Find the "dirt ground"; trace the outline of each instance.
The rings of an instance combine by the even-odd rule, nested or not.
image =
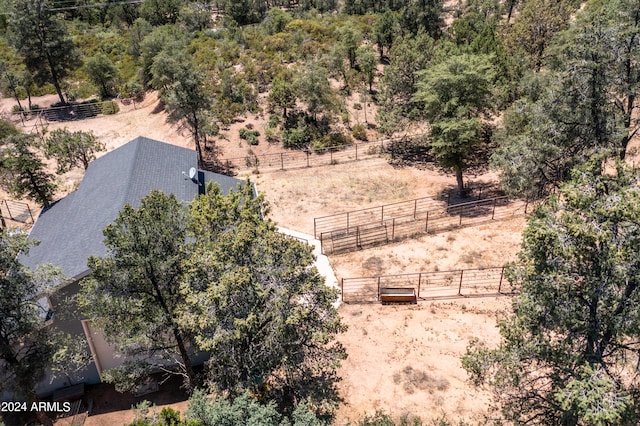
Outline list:
[[[481,423],[489,395],[470,388],[459,359],[472,337],[480,336],[490,344],[498,342],[496,319],[507,314],[510,301],[508,297],[485,297],[422,302],[411,306],[343,305],[338,309],[350,330],[339,337],[349,354],[340,371],[342,378],[340,387],[344,401],[339,410],[336,424],[345,424],[381,408],[397,417],[407,412],[420,416],[425,420],[439,418],[443,413],[453,420],[465,420],[475,424]],[[271,204],[271,218],[281,226],[312,234],[314,217],[420,197],[437,195],[454,185],[455,179],[438,171],[391,167],[384,159],[378,158],[353,163],[305,169],[264,173],[250,176]],[[390,245],[329,257],[338,278],[382,274],[499,266],[516,256],[525,218],[508,220],[400,242]],[[140,135],[187,147],[193,148],[187,134],[168,122],[155,96],[151,94],[140,104],[123,106],[119,114],[68,123],[48,123],[48,130],[64,127],[74,130],[92,130],[111,150]],[[84,424],[94,426],[123,424],[134,419],[130,400],[105,391],[100,412],[88,417]],[[217,141],[224,157],[244,156],[250,147],[238,138],[238,129],[250,123],[263,134],[264,115],[253,115],[230,126],[226,140]],[[82,171],[73,171],[60,178],[60,196],[76,187],[82,177]],[[161,406],[167,403],[184,413],[186,403],[162,400],[162,394],[150,394],[149,399]],[[280,151],[281,147],[261,141],[259,146],[250,148],[257,154]],[[496,175],[488,174],[470,179],[485,182],[495,181]],[[0,104],[0,113],[11,108],[11,100],[3,100]],[[26,122],[25,130],[34,129],[36,122]],[[47,98],[33,100],[40,105],[47,105]],[[63,419],[58,425],[67,425]]]

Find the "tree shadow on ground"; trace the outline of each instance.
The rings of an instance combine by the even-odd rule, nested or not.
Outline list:
[[[428,139],[425,137],[404,137],[399,140],[389,143],[384,149],[383,153],[388,156],[388,162],[394,167],[413,167],[421,169],[433,168],[435,159],[432,153]]]

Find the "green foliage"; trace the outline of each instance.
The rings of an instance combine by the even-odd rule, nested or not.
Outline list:
[[[19,198],[26,197],[44,206],[50,204],[53,199],[56,188],[54,181],[54,176],[47,172],[44,164],[36,152],[37,145],[34,134],[12,134],[3,140],[0,149],[0,185],[7,191]]]
[[[415,120],[420,117],[422,105],[414,99],[417,88],[418,77],[417,72],[426,68],[434,54],[434,40],[425,33],[420,33],[414,38],[407,36],[395,39],[394,43],[389,52],[390,63],[386,68],[380,82],[381,86],[380,102],[377,119],[382,133],[386,135],[391,135],[400,129],[406,128],[409,120]]]
[[[640,419],[640,408],[637,403],[640,387],[635,377],[638,354],[637,342],[640,328],[640,287],[637,248],[640,241],[638,222],[640,194],[638,173],[617,163],[615,171],[603,173],[603,159],[600,155],[574,171],[570,182],[562,187],[559,195],[537,210],[526,228],[518,261],[508,267],[508,279],[520,292],[513,302],[514,316],[500,323],[501,345],[492,350],[478,342],[472,343],[462,363],[475,384],[483,384],[493,390],[505,419],[515,423],[621,425],[637,424]]]
[[[367,141],[367,139],[366,126],[362,124],[357,124],[352,127],[352,133],[353,137],[361,141]]]
[[[17,260],[18,254],[27,255],[32,243],[27,242],[26,233],[3,229],[0,232],[0,308],[0,342],[2,342],[0,353],[0,392],[11,392],[16,400],[32,402],[36,400],[36,385],[44,378],[47,367],[52,364],[55,351],[55,333],[52,327],[43,327],[44,319],[47,313],[34,297],[43,294],[61,282],[58,276],[29,271]]]
[[[627,48],[629,41],[640,36],[640,26],[635,18],[625,14],[627,4],[614,3],[607,6],[613,9],[586,9],[571,28],[558,37],[548,61],[555,72],[527,79],[523,84],[525,93],[530,93],[529,98],[518,102],[507,112],[503,133],[499,136],[500,146],[494,157],[494,163],[502,170],[504,186],[509,192],[531,196],[546,195],[569,177],[571,168],[585,162],[593,154],[603,152],[624,157],[630,138],[639,128],[628,119],[634,110],[635,91],[640,82],[640,68],[635,58],[640,58],[640,49]],[[619,17],[613,25],[608,15],[617,11]]]
[[[378,61],[377,60],[372,46],[367,45],[358,48],[356,52],[357,62],[361,70],[364,75],[370,91],[372,90],[372,85],[376,74]]]
[[[57,174],[65,173],[75,167],[82,167],[86,170],[90,162],[95,159],[95,154],[106,150],[105,145],[96,138],[92,132],[86,132],[80,131],[72,132],[66,128],[53,130],[48,136],[45,143],[45,153],[48,158],[55,158],[57,165]]]
[[[328,424],[315,415],[304,402],[297,405],[292,411],[289,417],[278,412],[274,403],[260,403],[245,393],[231,400],[223,398],[209,398],[201,391],[196,391],[190,399],[186,417],[190,423],[205,426],[223,425],[232,426],[258,425],[263,426],[283,426],[287,425],[296,426],[323,426]]]
[[[105,240],[109,255],[103,258],[89,257],[88,265],[92,272],[91,276],[82,282],[79,297],[79,305],[86,316],[98,327],[104,331],[107,339],[131,361],[122,367],[114,369],[111,378],[115,380],[120,389],[133,388],[138,384],[133,379],[142,378],[149,368],[165,360],[180,356],[182,367],[175,372],[185,377],[185,386],[195,387],[195,376],[191,368],[191,359],[187,352],[187,336],[177,322],[176,316],[184,301],[184,296],[175,291],[179,286],[183,273],[182,262],[187,253],[185,228],[186,212],[174,195],[167,195],[154,191],[144,198],[137,210],[127,204],[112,224],[104,230]]]
[[[62,21],[50,11],[51,7],[49,0],[25,0],[14,2],[15,8],[9,22],[9,38],[11,43],[24,58],[24,62],[27,69],[32,72],[34,80],[39,84],[49,82],[53,84],[62,104],[66,102],[62,93],[62,81],[69,73],[80,65],[79,54],[68,34]]]
[[[259,132],[255,130],[251,130],[247,128],[243,128],[239,129],[239,135],[241,139],[246,140],[249,145],[258,145],[259,142],[258,137],[260,134]]]
[[[307,111],[315,122],[319,113],[330,113],[334,111],[337,102],[328,80],[327,70],[319,63],[314,61],[307,64],[303,70],[299,73],[295,83],[299,99],[307,105]]]
[[[284,117],[287,118],[287,109],[291,109],[295,107],[296,101],[296,96],[295,87],[293,83],[293,73],[285,71],[275,76],[273,81],[267,99],[269,103],[272,107],[277,107],[282,108]]]
[[[346,353],[333,337],[345,329],[332,305],[337,293],[324,284],[316,269],[312,267],[313,257],[310,247],[276,231],[274,224],[261,218],[266,207],[262,197],[253,198],[253,187],[247,184],[241,191],[225,197],[215,187],[209,186],[207,196],[195,200],[191,206],[190,232],[195,240],[189,259],[188,274],[183,285],[189,304],[182,318],[182,324],[194,337],[198,347],[213,354],[207,364],[209,381],[217,388],[226,390],[233,396],[248,390],[262,400],[274,399],[282,406],[293,406],[295,401],[308,400],[315,412],[330,414],[336,401],[335,388],[335,369]]]
[[[555,34],[567,28],[569,23],[569,17],[572,11],[570,4],[564,0],[530,0],[525,2],[523,8],[506,34],[505,41],[512,55],[526,55],[530,60],[531,66],[538,71],[544,63],[546,49],[550,45]]]
[[[102,114],[106,115],[110,115],[117,114],[119,111],[119,106],[117,102],[113,101],[105,101],[100,104],[100,107]]]
[[[464,55],[452,56],[426,70],[419,73],[420,79],[416,99],[423,102],[425,116],[431,125],[432,149],[440,166],[456,173],[459,191],[464,189],[462,175],[463,171],[471,166],[479,152],[478,147],[482,141],[481,131],[483,127],[480,118],[491,109],[490,97],[493,83],[494,71],[486,55]]]
[[[183,2],[180,0],[145,0],[140,7],[140,16],[152,25],[155,26],[159,26],[167,24],[175,24],[178,18],[180,7]]]
[[[387,10],[375,20],[374,34],[376,42],[377,43],[381,60],[383,57],[385,47],[389,50],[393,44],[395,38],[399,35],[400,31],[397,15],[392,10]]]
[[[113,224],[104,230],[108,256],[88,259],[93,275],[81,283],[80,305],[87,316],[124,355],[132,356],[124,366],[110,370],[107,377],[118,383],[120,389],[130,388],[156,364],[180,356],[181,365],[176,372],[188,378],[190,386],[196,384],[186,346],[188,341],[195,352],[206,351],[210,354],[206,371],[206,381],[212,386],[234,397],[250,390],[259,400],[275,400],[281,407],[293,407],[295,401],[307,400],[314,412],[330,415],[337,400],[335,386],[335,370],[345,355],[344,350],[334,339],[344,328],[332,304],[337,295],[312,268],[313,256],[309,247],[277,232],[274,224],[262,218],[268,210],[263,198],[254,194],[253,186],[248,184],[225,196],[218,187],[210,184],[205,195],[193,201],[190,207],[183,206],[175,197],[153,192],[142,200],[139,208],[125,207]],[[240,412],[233,415],[252,415]]]
[[[85,68],[90,79],[94,84],[100,88],[100,95],[103,99],[111,97],[114,95],[113,90],[118,78],[118,71],[116,67],[106,54],[98,54],[97,55],[87,60],[85,64]]]

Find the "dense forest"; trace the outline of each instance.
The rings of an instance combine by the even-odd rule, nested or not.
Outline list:
[[[31,97],[55,93],[61,106],[96,99],[102,101],[143,97],[150,91],[158,91],[169,121],[183,125],[193,139],[202,167],[216,169],[216,145],[224,143],[229,124],[248,113],[267,116],[265,128],[244,130],[240,136],[252,145],[261,132],[269,141],[296,150],[338,149],[375,133],[379,138],[399,136],[403,148],[386,153],[390,157],[416,154],[455,177],[457,188],[463,193],[466,174],[491,169],[499,171],[501,188],[510,196],[551,201],[536,213],[527,229],[520,261],[511,268],[509,278],[523,286],[525,296],[515,303],[516,319],[501,325],[505,345],[494,352],[476,341],[463,361],[474,383],[495,389],[504,419],[521,424],[635,424],[640,416],[638,367],[638,308],[638,208],[637,174],[623,162],[636,153],[629,147],[639,128],[636,96],[640,87],[640,0],[404,0],[0,0],[0,86],[3,96],[15,99],[14,114],[26,114],[40,110]],[[9,192],[45,205],[54,200],[54,177],[45,170],[43,158],[55,158],[59,173],[85,166],[104,146],[88,132],[54,132],[45,135],[25,134],[6,122],[0,128],[0,185]],[[329,421],[337,400],[335,395],[305,395],[317,405],[294,404],[297,390],[284,389],[277,399],[254,412],[275,424],[322,424]],[[198,394],[189,417],[206,423],[213,403],[221,417],[256,403],[243,391],[256,391],[247,371],[243,380],[226,389],[239,398],[206,403]],[[355,99],[359,109],[375,103],[377,113],[362,123],[351,118],[346,99]],[[342,327],[338,321],[324,326],[334,334]],[[559,285],[570,281],[581,285],[570,291]],[[366,424],[389,424],[382,415]],[[226,378],[213,377],[218,387],[225,388]],[[418,129],[423,136],[407,136],[407,129]],[[557,301],[567,308],[561,312],[550,307]],[[328,358],[343,356],[338,349]],[[114,108],[107,102],[103,114]],[[138,425],[152,422],[141,417]]]

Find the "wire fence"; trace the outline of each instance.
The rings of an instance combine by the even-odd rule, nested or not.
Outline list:
[[[0,223],[2,228],[6,228],[8,220],[24,224],[34,224],[34,218],[30,206],[27,204],[22,202],[4,199],[0,201]]]
[[[410,293],[415,295],[416,301],[442,298],[461,297],[467,297],[487,295],[513,294],[513,290],[504,277],[505,267],[493,267],[491,268],[468,269],[411,273],[406,274],[386,275],[341,279],[341,301],[348,303],[372,303],[381,302],[382,296],[392,291],[399,293]]]
[[[219,160],[222,167],[228,170],[243,171],[249,170],[256,173],[330,165],[343,164],[377,157],[392,143],[421,136],[425,134],[409,135],[396,138],[383,139],[346,145],[339,147],[332,147],[303,151],[293,150],[261,155],[251,154],[242,157],[224,158]]]
[[[369,217],[375,214],[374,220],[364,223],[353,224],[328,231],[319,232],[319,237],[323,254],[334,254],[352,251],[389,243],[410,237],[430,233],[444,232],[463,227],[472,226],[497,220],[507,219],[518,215],[527,214],[529,205],[528,201],[517,200],[512,202],[507,196],[503,196],[471,201],[439,208],[420,210],[416,207],[412,213],[390,217],[382,209],[372,210]],[[411,207],[411,202],[402,205],[400,212],[407,212],[407,206]],[[418,206],[418,200],[412,200],[414,206]]]

